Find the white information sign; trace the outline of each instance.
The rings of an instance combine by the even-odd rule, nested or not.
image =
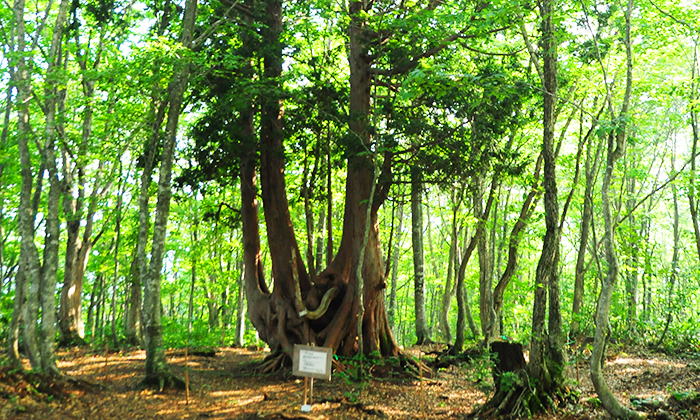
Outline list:
[[[331,348],[307,346],[303,345],[294,345],[293,368],[293,374],[298,376],[331,380],[331,366],[333,351]]]

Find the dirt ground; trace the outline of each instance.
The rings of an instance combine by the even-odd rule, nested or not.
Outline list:
[[[256,375],[253,367],[269,353],[235,348],[218,348],[215,357],[188,356],[189,399],[185,391],[157,392],[140,388],[139,383],[144,374],[145,351],[128,351],[97,353],[88,348],[74,348],[60,351],[58,365],[65,374],[90,383],[56,384],[35,390],[39,380],[20,376],[4,367],[0,372],[0,418],[17,419],[310,419],[462,419],[487,400],[491,382],[488,366],[483,360],[439,370],[432,378],[420,380],[403,378],[381,366],[370,370],[370,375],[382,371],[384,377],[367,380],[362,385],[349,379],[348,374],[335,372],[332,381],[315,380],[311,412],[300,412],[304,394],[304,379],[291,376],[290,370],[270,375]],[[675,419],[700,419],[697,393],[700,389],[700,360],[696,355],[672,356],[644,351],[617,350],[608,355],[606,378],[618,399],[628,406],[635,404],[639,409],[669,411]],[[573,356],[581,360],[570,368],[570,377],[579,383],[579,402],[539,417],[543,419],[605,419],[610,418],[601,407],[590,382],[585,355]],[[183,350],[171,350],[166,354],[174,372],[185,378],[185,358]],[[348,362],[341,367],[352,369]]]

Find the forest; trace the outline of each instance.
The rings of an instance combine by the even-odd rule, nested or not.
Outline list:
[[[700,418],[700,234],[698,162],[700,135],[700,5],[693,1],[647,0],[513,0],[292,0],[13,0],[0,3],[0,341],[0,418],[202,418],[281,419],[360,418]],[[298,412],[308,384],[290,373],[295,344],[331,348],[334,379],[317,384],[312,412]]]

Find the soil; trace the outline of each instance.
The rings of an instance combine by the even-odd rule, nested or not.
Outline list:
[[[384,365],[366,369],[371,377],[364,380],[362,385],[350,376],[355,370],[352,360],[334,362],[335,370],[331,381],[315,379],[311,412],[300,412],[304,396],[304,379],[292,376],[290,369],[270,375],[255,375],[255,366],[269,354],[263,351],[235,348],[219,348],[213,357],[203,354],[188,357],[189,396],[185,391],[167,390],[161,392],[141,388],[140,383],[144,375],[145,352],[140,350],[95,353],[91,348],[83,347],[59,351],[59,368],[74,380],[51,382],[37,375],[25,375],[0,367],[0,418],[15,419],[267,419],[462,419],[486,401],[493,387],[488,363],[482,358],[440,369],[430,378],[420,380],[409,377],[398,366]],[[676,419],[700,419],[700,359],[697,354],[669,355],[634,349],[610,349],[605,370],[608,382],[618,399],[627,405],[649,412],[666,412]],[[588,377],[586,353],[571,356],[578,361],[570,367],[570,377],[580,383],[571,387],[580,391],[577,403],[537,417],[543,419],[606,419],[610,418],[601,407]],[[173,372],[185,378],[185,356],[182,348],[166,352]],[[419,350],[414,349],[406,352],[417,356]],[[423,358],[429,364],[430,355]]]

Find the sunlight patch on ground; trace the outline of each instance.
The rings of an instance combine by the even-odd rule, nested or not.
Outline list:
[[[665,360],[653,359],[646,359],[623,357],[618,357],[608,363],[612,364],[616,364],[632,366],[641,366],[658,365],[673,368],[683,368],[687,367],[687,364],[678,362],[674,362]]]

